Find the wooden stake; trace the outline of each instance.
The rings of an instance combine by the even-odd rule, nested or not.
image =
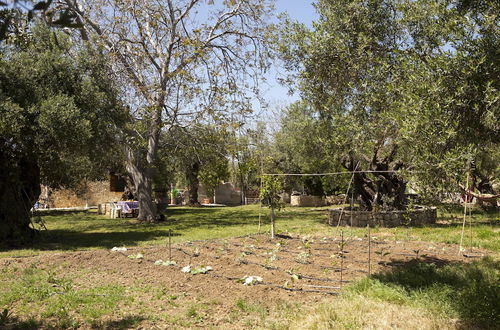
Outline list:
[[[169,257],[169,261],[171,261],[172,260],[171,255],[171,234],[172,230],[170,229],[169,228],[168,235],[168,241]]]
[[[344,240],[343,232],[341,229],[341,251],[340,255],[341,259],[340,276],[340,288],[342,288],[343,276],[343,266],[344,252],[343,254]]]
[[[473,243],[472,223],[471,208],[469,208],[469,223],[470,239],[470,253],[472,253]]]
[[[260,204],[259,209],[259,215],[258,230],[258,234],[260,234],[261,229],[261,225],[262,207],[262,200],[259,196],[259,200]],[[263,162],[261,157],[261,171],[260,186],[259,195],[262,191],[263,183],[263,179],[262,175],[263,169]]]
[[[344,200],[343,205],[345,205],[347,201],[349,189],[351,189],[351,185],[353,185],[354,175],[355,174],[354,171],[356,171],[358,167],[359,163],[360,162],[358,162],[353,172],[352,173],[351,179],[349,182],[349,183],[345,196]],[[341,212],[339,216],[339,221],[338,219],[337,227],[341,226],[340,225],[343,214],[345,207],[346,206],[342,207]],[[352,224],[352,214],[351,215],[351,226]],[[352,212],[352,208],[351,211]],[[352,199],[351,200],[352,202]]]
[[[368,233],[368,276],[372,275],[371,274],[371,236],[370,227],[371,226],[367,225]]]
[[[467,176],[466,183],[464,198],[464,205],[463,224],[462,229],[460,242],[458,254],[460,255],[462,248],[464,234],[466,221],[467,211],[467,194],[469,187],[468,188],[469,182],[469,172],[467,172]]]
[[[271,238],[274,239],[275,237],[275,212],[274,208],[271,208]]]

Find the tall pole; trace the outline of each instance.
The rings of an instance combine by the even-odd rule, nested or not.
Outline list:
[[[371,237],[370,226],[368,223],[367,227],[368,231],[368,276],[372,275],[371,274]]]
[[[464,196],[464,205],[463,222],[461,236],[458,254],[460,254],[462,250],[463,239],[464,235],[466,221],[467,211],[467,201],[468,195],[467,195],[469,188],[469,172],[468,170],[467,174],[465,191]]]
[[[274,239],[275,237],[275,211],[273,206],[271,209],[271,238]]]

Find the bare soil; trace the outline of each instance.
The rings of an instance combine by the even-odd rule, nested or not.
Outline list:
[[[106,317],[108,322],[117,322],[133,315],[145,318],[138,325],[143,328],[165,328],[172,324],[179,327],[228,328],[251,326],[259,323],[258,316],[235,306],[238,299],[263,308],[266,315],[273,315],[280,306],[311,307],[328,297],[333,297],[341,291],[341,287],[357,278],[368,275],[368,238],[346,238],[342,254],[340,237],[279,237],[273,240],[263,234],[244,237],[182,243],[171,246],[171,259],[177,262],[175,266],[161,266],[153,264],[157,260],[169,260],[169,249],[167,245],[144,248],[130,248],[125,252],[114,252],[105,250],[44,254],[32,257],[0,259],[0,268],[15,267],[20,270],[34,263],[55,269],[57,273],[72,279],[75,290],[106,285],[119,285],[127,288],[126,295],[134,298],[126,300],[117,307],[116,313]],[[395,267],[415,258],[440,266],[448,263],[469,261],[473,259],[459,255],[457,246],[438,243],[385,240],[375,235],[371,241],[371,272],[375,273]],[[214,269],[205,274],[193,274],[181,272],[181,268],[187,265],[197,266],[210,266]],[[263,282],[252,286],[245,286],[238,280],[248,275],[263,277]],[[143,253],[144,259],[131,259],[127,255]],[[488,251],[474,250],[474,256],[488,255]],[[190,313],[188,308],[195,309],[196,313]]]

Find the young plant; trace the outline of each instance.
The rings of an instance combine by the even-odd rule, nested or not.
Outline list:
[[[171,266],[176,265],[176,262],[172,260],[170,260],[164,261],[160,259],[160,260],[155,261],[155,265],[167,266]]]
[[[311,255],[309,252],[305,251],[300,253],[299,253],[296,260],[299,263],[304,264],[308,264],[310,263],[309,259]]]
[[[260,192],[259,196],[261,201],[269,207],[271,211],[270,215],[271,221],[271,238],[274,239],[275,237],[275,211],[278,210],[278,211],[282,209],[284,205],[281,199],[280,193],[282,192],[283,188],[282,178],[278,176],[261,176],[261,185]]]
[[[263,278],[259,276],[249,276],[247,275],[242,278],[237,280],[238,282],[243,283],[243,285],[249,286],[257,284],[262,282],[263,280]]]
[[[273,262],[278,258],[273,250],[272,252],[268,254],[270,255],[269,257],[265,259],[265,264],[266,268],[268,268],[272,267]]]
[[[385,257],[390,254],[390,252],[386,250],[388,249],[382,248],[381,250],[377,251],[374,252],[379,255],[382,259],[382,262],[380,262],[384,265],[388,264],[387,263],[385,260]]]
[[[295,282],[301,279],[302,277],[302,275],[295,269],[291,269],[286,272],[290,275],[292,283],[293,282]]]
[[[210,266],[200,266],[195,268],[191,268],[191,267],[189,264],[181,269],[181,272],[187,273],[191,273],[193,275],[201,274],[205,274],[212,270],[214,269]]]
[[[145,256],[141,253],[136,253],[138,254],[132,254],[128,256],[128,258],[133,259],[143,259],[144,257]]]

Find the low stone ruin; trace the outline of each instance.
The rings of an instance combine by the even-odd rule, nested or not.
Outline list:
[[[324,206],[325,204],[324,198],[320,196],[300,195],[293,195],[292,194],[290,204],[291,202],[291,206],[313,207],[315,207]]]

